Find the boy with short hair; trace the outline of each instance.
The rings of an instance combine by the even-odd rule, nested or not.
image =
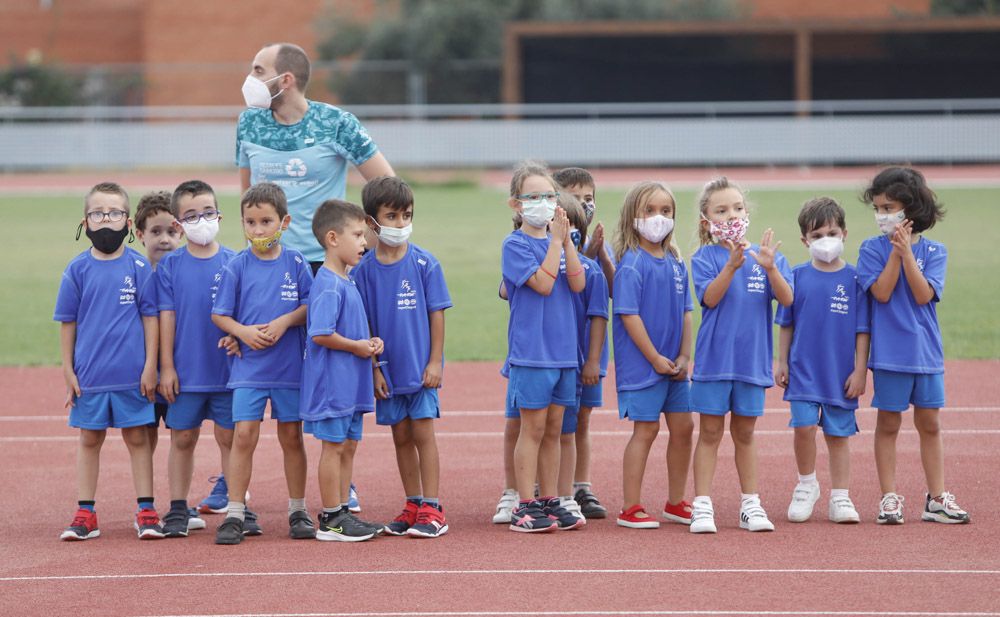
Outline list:
[[[835,523],[859,523],[858,513],[848,495],[850,456],[847,438],[858,432],[855,416],[859,397],[865,391],[870,337],[868,297],[858,279],[856,268],[840,258],[847,234],[844,209],[830,197],[818,197],[805,202],[798,217],[802,241],[809,249],[811,260],[793,268],[794,300],[790,307],[779,306],[775,321],[780,325],[778,364],[775,380],[785,391],[784,397],[791,405],[791,425],[795,432],[794,447],[799,476],[787,514],[791,522],[807,522],[820,495],[820,487],[816,477],[816,425],[822,426],[830,457],[831,491],[827,517]]]
[[[194,463],[194,454],[203,421],[210,418],[214,423],[216,440],[222,454],[222,468],[226,469],[233,439],[232,394],[226,387],[230,374],[231,360],[221,348],[228,336],[210,321],[212,305],[221,277],[222,268],[237,254],[215,241],[222,218],[212,187],[198,179],[179,184],[170,198],[170,218],[177,232],[183,229],[188,244],[162,258],[157,273],[160,319],[160,393],[168,401],[167,424],[171,431],[168,473],[171,497],[170,510],[163,519],[166,537],[186,537],[189,529],[205,528],[204,522],[192,526],[193,517],[187,503]]]
[[[363,302],[357,286],[347,275],[347,269],[360,261],[366,245],[364,213],[357,205],[339,200],[328,200],[317,209],[312,222],[314,235],[325,251],[325,260],[318,270],[313,284],[308,312],[306,353],[303,378],[301,416],[304,421],[304,429],[322,442],[322,452],[319,464],[319,484],[323,507],[316,536],[321,541],[364,541],[380,533],[382,527],[356,519],[347,506],[353,459],[347,442],[357,443],[362,438],[363,414],[375,410],[370,359],[384,349],[381,339],[371,336]]]
[[[147,425],[153,422],[158,338],[155,283],[149,262],[138,252],[122,244],[131,230],[128,194],[118,184],[107,182],[93,186],[84,199],[84,216],[76,236],[84,229],[93,246],[73,259],[63,273],[53,318],[61,324],[60,340],[67,391],[66,407],[70,407],[69,425],[80,430],[77,459],[79,508],[70,526],[61,535],[62,540],[84,540],[100,536],[94,505],[101,451],[108,427],[120,428],[129,453],[138,503],[135,525],[140,540],[164,537],[153,499],[153,466]]]
[[[373,332],[385,341],[385,352],[373,369],[377,424],[391,426],[399,470],[406,498],[404,509],[386,528],[387,533],[398,536],[435,537],[448,533],[448,526],[439,499],[439,458],[433,423],[440,415],[438,391],[443,378],[444,311],[452,305],[440,263],[429,252],[410,242],[414,205],[413,193],[407,183],[398,177],[382,176],[370,180],[362,190],[362,201],[369,223],[378,236],[376,249],[365,254],[351,274],[359,289]]]
[[[227,387],[233,390],[233,417],[235,432],[227,476],[230,493],[227,517],[216,531],[216,544],[239,544],[250,529],[245,525],[249,518],[245,502],[233,500],[245,496],[250,479],[253,458],[267,401],[271,402],[271,417],[278,421],[277,434],[284,456],[284,471],[289,494],[289,535],[294,539],[315,538],[315,528],[305,507],[306,455],[302,438],[299,403],[306,309],[312,278],[308,264],[299,251],[282,247],[279,238],[290,222],[285,194],[276,184],[264,182],[250,187],[241,198],[241,214],[244,232],[251,246],[236,255],[224,268],[212,309],[212,321],[220,330],[239,338],[241,354],[234,359]]]

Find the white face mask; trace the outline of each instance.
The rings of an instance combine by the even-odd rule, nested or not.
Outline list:
[[[875,214],[875,220],[881,232],[885,235],[891,235],[895,230],[898,224],[902,223],[905,219],[905,210],[899,210],[898,212],[887,214]]]
[[[843,238],[828,236],[813,241],[808,246],[811,257],[825,263],[831,263],[838,259],[842,253],[844,248]]]
[[[203,246],[209,245],[213,241],[217,235],[219,230],[219,219],[209,221],[202,217],[196,223],[190,223],[182,222],[181,225],[189,241],[195,244]]]
[[[402,228],[384,226],[380,226],[378,237],[379,241],[391,247],[397,247],[407,242],[412,232],[412,223]]]
[[[530,201],[522,201],[522,218],[524,222],[534,227],[543,228],[553,219],[556,207],[556,203],[554,200],[541,199]]]
[[[634,228],[643,238],[652,243],[657,244],[663,241],[670,233],[673,229],[674,225],[674,220],[658,214],[647,218],[638,218],[634,219]]]
[[[271,94],[267,84],[279,78],[281,75],[275,77],[265,81],[260,80],[252,75],[248,75],[242,87],[242,93],[247,107],[265,109],[270,108],[271,101],[282,93],[283,89],[273,96]]]

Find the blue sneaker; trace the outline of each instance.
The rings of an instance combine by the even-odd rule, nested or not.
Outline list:
[[[362,509],[359,502],[357,489],[353,481],[350,485],[349,493],[348,508],[349,512],[356,513],[361,512]]]
[[[211,493],[201,501],[197,508],[199,513],[213,513],[218,514],[227,513],[228,501],[228,487],[224,475],[220,474],[219,475],[210,477],[209,481],[215,483]]]

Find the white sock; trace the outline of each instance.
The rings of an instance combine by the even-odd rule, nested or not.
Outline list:
[[[798,475],[799,483],[802,484],[814,484],[818,482],[816,475],[816,471],[806,475],[800,474]]]
[[[747,501],[754,500],[759,501],[759,494],[749,494],[741,493],[741,502],[746,503]]]
[[[848,489],[831,489],[830,494],[832,499],[838,497],[842,497],[847,498],[849,493]]]
[[[710,496],[694,496],[694,503],[699,503],[707,505],[710,507],[712,506],[712,502]]]
[[[290,516],[293,512],[301,511],[306,512],[306,502],[305,498],[298,499],[290,498],[289,501],[288,511]]]
[[[573,488],[574,492],[583,489],[587,489],[591,488],[591,482],[573,482]]]
[[[245,515],[246,505],[241,502],[229,501],[227,508],[227,517],[239,519],[241,521],[245,521]]]

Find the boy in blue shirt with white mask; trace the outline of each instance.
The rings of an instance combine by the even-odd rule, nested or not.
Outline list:
[[[869,345],[869,299],[859,282],[856,269],[841,258],[847,234],[844,209],[831,197],[818,197],[804,203],[798,218],[803,243],[809,248],[811,260],[792,268],[794,301],[791,306],[779,305],[775,321],[781,326],[775,382],[785,389],[784,400],[791,402],[791,425],[795,431],[794,448],[799,476],[787,514],[790,522],[806,522],[820,496],[820,485],[816,478],[816,426],[822,426],[828,449],[831,484],[828,517],[834,523],[859,523],[859,516],[849,496],[850,454],[847,438],[859,432],[855,417],[859,397],[865,391]]]

